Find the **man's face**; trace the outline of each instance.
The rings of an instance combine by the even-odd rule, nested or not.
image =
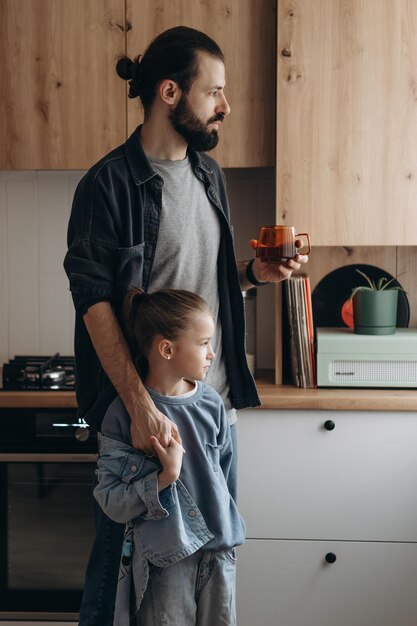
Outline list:
[[[230,113],[230,108],[224,95],[225,79],[225,69],[222,61],[206,53],[198,53],[199,65],[199,74],[192,84],[187,95],[183,93],[175,109],[171,111],[170,118],[174,128],[196,151],[210,151],[218,144],[218,129],[225,116]]]

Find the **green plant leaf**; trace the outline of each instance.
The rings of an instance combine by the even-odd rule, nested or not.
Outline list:
[[[371,290],[375,290],[377,289],[374,281],[368,277],[365,273],[360,270],[356,268],[356,272],[358,272],[366,281],[369,285],[369,287]]]
[[[388,279],[385,277],[381,277],[378,281],[377,286],[377,290],[381,290],[386,288],[387,285],[384,285],[385,281],[386,283]],[[387,284],[389,284],[388,282]]]
[[[381,287],[381,290],[383,290],[387,288],[395,279],[396,278],[392,278],[386,282],[386,284]],[[399,289],[399,287],[394,286],[393,289]]]
[[[405,271],[392,278],[389,280],[385,277],[381,277],[376,284],[374,280],[369,277],[363,272],[355,267],[355,271],[357,272],[365,279],[369,286],[360,286],[353,289],[350,297],[350,301],[353,297],[354,293],[359,290],[363,290],[380,291],[387,289],[392,282],[405,273]],[[407,293],[401,286],[397,285],[398,286],[391,286],[390,289],[394,289]]]
[[[358,292],[363,291],[374,291],[376,290],[369,286],[359,286],[352,289],[351,295],[349,299],[350,302]]]

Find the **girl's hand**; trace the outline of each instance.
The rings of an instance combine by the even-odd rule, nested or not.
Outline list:
[[[158,476],[158,486],[159,492],[177,480],[180,474],[182,463],[182,459],[184,452],[182,445],[172,436],[167,447],[162,446],[156,437],[152,436],[150,438],[151,444],[159,460],[163,467],[163,469]]]

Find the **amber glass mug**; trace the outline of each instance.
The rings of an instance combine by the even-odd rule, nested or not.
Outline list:
[[[256,255],[262,262],[271,263],[276,263],[285,262],[293,258],[298,254],[308,255],[311,249],[309,237],[308,233],[296,233],[295,228],[291,226],[274,225],[272,226],[262,226],[259,231],[256,248]],[[295,241],[304,237],[308,240],[302,248],[296,248]]]

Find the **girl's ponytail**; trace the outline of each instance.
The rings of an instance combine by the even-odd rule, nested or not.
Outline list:
[[[126,295],[123,304],[123,320],[127,331],[129,335],[134,331],[135,321],[137,316],[137,312],[138,308],[146,295],[146,292],[141,288],[134,287],[129,290]]]
[[[138,319],[140,315],[139,310],[147,295],[145,291],[141,288],[134,287],[128,291],[124,299],[122,312],[124,325],[133,362],[141,377],[145,377],[147,370],[146,357],[141,352],[140,345],[138,341],[137,329],[136,328]]]

